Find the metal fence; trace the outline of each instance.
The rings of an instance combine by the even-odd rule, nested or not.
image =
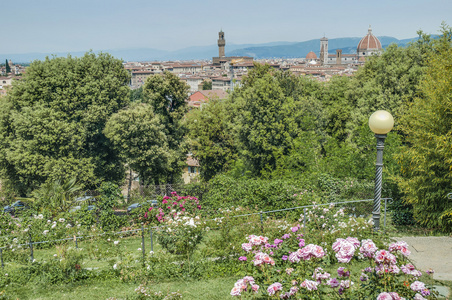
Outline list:
[[[336,208],[339,204],[345,215],[365,218],[372,215],[373,203],[374,199],[365,199],[363,200],[346,201],[338,202],[333,202],[322,204],[315,204],[289,208],[245,214],[232,216],[235,218],[248,217],[254,215],[259,215],[262,231],[263,233],[264,223],[264,215],[268,214],[298,210],[303,209],[303,228],[306,229],[307,212],[309,208],[335,205]],[[76,236],[60,239],[44,241],[32,241],[31,232],[29,235],[29,242],[25,244],[18,244],[21,246],[29,247],[30,251],[30,258],[32,262],[34,259],[33,245],[70,241],[74,241],[75,248],[78,248],[78,243],[80,240],[109,235],[123,235],[133,233],[140,233],[141,237],[141,246],[143,258],[145,257],[145,236],[149,233],[151,251],[153,251],[154,245],[154,232],[167,227],[165,226],[144,227],[142,222],[141,228],[123,231],[113,232],[106,232],[96,235]],[[383,198],[380,200],[384,201],[384,210],[383,214],[384,222],[383,228],[386,229],[388,206],[388,202],[392,201],[392,198]],[[6,246],[0,248],[0,255],[1,267],[4,267],[3,250],[9,248]],[[208,221],[215,221],[216,219],[205,220]]]

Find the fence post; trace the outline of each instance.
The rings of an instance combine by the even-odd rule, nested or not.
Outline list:
[[[264,233],[263,220],[263,216],[262,211],[260,211],[260,215],[261,229],[262,235]]]
[[[33,250],[33,246],[31,232],[31,225],[29,225],[28,227],[29,231],[28,229],[29,235],[29,242],[30,252],[31,262],[35,261],[34,260]]]
[[[143,263],[144,265],[145,253],[145,249],[144,234],[144,227],[143,223],[141,223],[141,227],[142,243],[142,249],[143,259]]]
[[[4,268],[3,253],[2,255],[3,249],[4,248],[0,248],[0,255],[1,263],[1,267]]]
[[[305,236],[306,230],[306,214],[307,208],[304,208],[303,213],[303,233]]]
[[[74,238],[76,249],[78,249],[77,237],[78,236],[74,235]]]
[[[151,250],[153,253],[153,233],[152,228],[150,228],[150,232],[151,246]]]

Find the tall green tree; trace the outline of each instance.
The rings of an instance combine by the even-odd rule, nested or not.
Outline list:
[[[124,171],[119,163],[119,157],[102,131],[109,116],[125,106],[129,101],[128,74],[124,69],[121,61],[103,53],[97,55],[91,52],[79,58],[68,57],[64,58],[48,58],[43,61],[36,61],[31,64],[22,80],[14,82],[11,92],[0,100],[0,161],[1,175],[5,183],[21,195],[25,196],[29,192],[44,183],[61,179],[77,177],[83,188],[94,188],[101,180],[116,181],[123,179]]]
[[[399,177],[399,185],[405,194],[405,201],[413,206],[415,219],[423,225],[448,230],[452,229],[452,201],[446,196],[452,189],[452,73],[450,69],[452,64],[452,32],[451,28],[443,24],[441,39],[433,43],[433,50],[428,63],[428,69],[425,77],[421,84],[422,96],[416,97],[401,120],[401,128],[406,136],[406,144],[398,157],[400,162],[402,176]]]
[[[431,45],[432,41],[429,35],[419,32],[420,39],[406,47],[397,46],[395,43],[386,48],[381,56],[372,56],[351,80],[351,88],[347,94],[349,104],[354,107],[348,126],[349,132],[358,134],[354,129],[366,122],[368,117],[376,110],[383,109],[392,113],[396,121],[405,111],[406,107],[415,97],[419,95],[419,84],[425,72],[426,68],[427,58],[432,49]]]
[[[9,65],[8,61],[6,58],[5,66],[6,70],[6,74],[11,73],[11,69]]]
[[[189,130],[189,140],[190,148],[193,153],[194,157],[198,159],[202,169],[201,176],[204,180],[209,180],[217,174],[227,169],[232,160],[237,159],[237,152],[232,120],[233,114],[231,109],[232,103],[228,100],[223,101],[217,100],[212,100],[202,106],[201,110],[191,110],[187,116],[187,122]]]
[[[124,109],[112,115],[108,121],[105,128],[104,133],[112,143],[115,149],[119,152],[121,157],[134,171],[138,172],[141,182],[145,185],[156,182],[159,182],[168,171],[170,160],[173,154],[168,147],[167,137],[164,132],[164,126],[160,121],[160,117],[154,114],[152,107],[148,104],[142,103],[134,103],[129,107]]]
[[[189,87],[186,83],[180,80],[179,77],[169,72],[164,72],[162,75],[158,74],[148,78],[143,88],[144,98],[143,102],[149,104],[152,108],[154,112],[159,118],[164,127],[163,131],[166,136],[168,145],[172,155],[170,160],[169,167],[165,173],[167,183],[171,183],[180,176],[182,169],[186,164],[186,156],[188,148],[186,147],[185,138],[187,131],[187,127],[182,121],[188,109],[185,101],[188,97]],[[158,184],[157,180],[155,183]]]
[[[272,70],[268,65],[255,65],[254,69],[243,81],[243,86],[233,94],[236,110],[236,126],[240,155],[247,165],[252,174],[257,175],[262,174],[265,169],[268,173],[276,168],[278,158],[287,155],[293,146],[294,139],[298,137],[305,126],[311,127],[313,123],[305,118],[303,106],[290,95],[292,89],[287,88],[295,78]]]

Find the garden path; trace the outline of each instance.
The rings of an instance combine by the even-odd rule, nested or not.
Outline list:
[[[423,272],[431,268],[436,272],[432,275],[434,279],[452,281],[452,236],[444,236],[440,237],[397,237],[393,240],[404,241],[409,244],[409,249],[411,252],[410,258],[419,270]]]

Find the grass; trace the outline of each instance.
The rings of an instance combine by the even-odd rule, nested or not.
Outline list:
[[[8,287],[6,290],[8,296],[19,299],[32,299],[37,300],[41,299],[56,300],[65,299],[69,300],[94,299],[106,299],[113,297],[120,299],[129,299],[137,295],[134,291],[139,285],[139,283],[124,283],[117,280],[104,280],[102,281],[90,281],[78,283],[61,285],[54,285],[50,288],[31,284],[24,286]],[[179,291],[182,295],[184,299],[231,299],[230,291],[237,278],[221,278],[221,279],[198,281],[176,281],[160,283],[150,283],[146,286],[151,287],[152,291],[162,291],[164,294]]]

